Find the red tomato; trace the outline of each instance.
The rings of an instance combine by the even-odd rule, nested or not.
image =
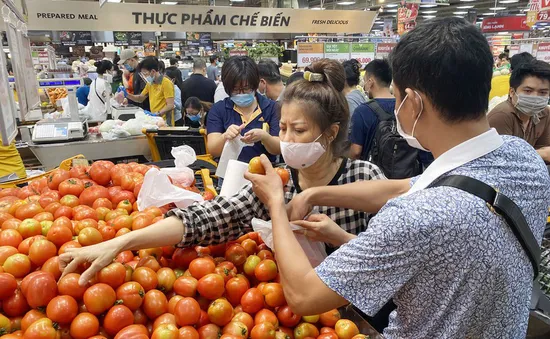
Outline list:
[[[60,295],[67,295],[72,297],[78,301],[82,300],[84,294],[88,286],[80,286],[78,282],[80,278],[80,275],[76,273],[69,273],[59,280],[58,285],[58,290]]]
[[[3,300],[2,305],[3,314],[10,317],[14,317],[21,316],[29,310],[29,306],[25,298],[21,292],[20,289],[16,289],[12,295],[8,298]]]
[[[108,285],[115,289],[122,285],[125,281],[126,275],[126,270],[124,266],[120,263],[115,262],[107,266],[98,272],[96,276],[98,282],[107,284]]]
[[[42,318],[33,323],[29,327],[25,332],[24,337],[26,339],[55,339],[60,337],[60,333],[55,329],[51,319],[46,318]]]
[[[190,248],[177,248],[173,254],[172,257],[172,262],[175,268],[187,269],[192,261],[197,258],[198,258],[198,254],[197,253],[194,249]],[[213,273],[213,269],[212,272],[208,272]]]
[[[53,321],[60,324],[69,324],[75,318],[78,313],[78,305],[75,299],[70,296],[65,295],[61,296],[58,296],[54,298],[48,303],[46,311],[47,317]]]
[[[80,231],[78,237],[78,242],[83,246],[88,246],[92,245],[97,244],[103,241],[103,239],[101,233],[96,229],[92,227],[86,227],[86,228]]]
[[[13,275],[6,273],[0,273],[0,300],[2,300],[6,299],[12,295],[16,289],[17,287],[17,282]]]
[[[158,279],[156,273],[151,269],[147,267],[139,267],[135,269],[132,275],[132,280],[138,282],[143,288],[146,292],[153,289],[157,287],[158,283]]]
[[[204,326],[203,326],[198,329],[198,332],[201,339],[218,339],[221,337],[222,333],[221,329],[218,326],[214,324],[209,324]]]
[[[143,180],[144,176],[140,173],[132,172],[128,172],[130,173],[125,173],[121,178],[121,188],[124,190],[133,191],[135,187],[135,185],[143,182]]]
[[[95,200],[92,207],[95,209],[99,208],[100,207],[105,207],[112,210],[113,206],[111,202],[108,198],[100,198],[96,200]]]
[[[173,288],[174,284],[176,280],[176,276],[173,270],[165,267],[158,270],[157,269],[158,285],[158,289],[164,292],[165,293],[171,292]]]
[[[59,185],[59,192],[61,196],[72,195],[79,197],[85,188],[82,180],[76,178],[72,178],[64,181]]]
[[[54,217],[52,213],[48,212],[43,212],[39,213],[33,217],[36,220],[40,222],[43,221],[54,221]]]
[[[38,320],[47,317],[44,313],[37,310],[31,310],[25,314],[21,321],[21,329],[24,333],[25,332],[31,324]]]
[[[275,335],[276,329],[273,325],[273,324],[266,322],[267,323],[262,323],[254,326],[251,332],[251,334],[250,338],[253,339],[275,339]]]
[[[156,318],[153,324],[153,329],[155,329],[162,325],[167,324],[171,324],[175,326],[177,325],[176,320],[174,315],[170,313],[166,313]]]
[[[65,253],[66,249],[73,248],[81,248],[82,246],[81,244],[75,241],[69,241],[61,246],[58,251],[58,255]]]
[[[248,338],[248,327],[243,323],[238,321],[232,320],[230,321],[223,329],[222,331],[224,335],[230,335],[235,336],[238,338]]]
[[[70,172],[62,169],[55,169],[51,174],[47,176],[47,185],[50,189],[55,190],[57,190],[61,182],[70,178]]]
[[[2,267],[5,273],[10,273],[16,278],[22,278],[30,272],[31,268],[31,261],[26,255],[17,253],[19,254],[14,254],[8,257],[5,261]]]
[[[108,226],[104,226],[100,228],[99,229],[99,230],[101,234],[104,241],[106,241],[114,238],[116,234],[116,230],[112,227]]]
[[[71,178],[86,179],[90,179],[89,171],[88,173],[89,167],[87,166],[76,166],[78,167],[74,167],[68,172],[70,172],[70,176]]]
[[[97,161],[93,161],[95,162],[91,165],[95,164],[102,165],[106,167],[109,171],[115,164],[113,162],[105,160],[99,160]]]
[[[0,265],[3,265],[7,258],[15,254],[18,254],[18,249],[12,246],[6,245],[4,246],[0,246]]]
[[[101,198],[109,198],[109,190],[106,188],[102,186],[92,186],[85,189],[80,196],[80,204],[82,205],[86,205],[92,207],[94,202],[98,199]]]
[[[198,258],[191,261],[189,267],[189,271],[194,278],[199,279],[209,274],[214,273],[216,266],[212,259],[204,258]]]
[[[117,164],[110,169],[110,175],[114,186],[120,186],[122,177],[124,174],[131,171],[131,169],[128,165],[124,164]]]
[[[359,330],[357,326],[352,321],[345,319],[341,319],[337,321],[335,325],[335,329],[336,333],[340,339],[350,339],[359,334]]]
[[[134,317],[132,311],[127,307],[123,305],[116,305],[111,308],[106,315],[103,321],[103,327],[109,335],[113,336],[124,328],[133,324],[134,322]]]
[[[199,320],[201,313],[200,307],[198,303],[195,299],[191,298],[184,298],[177,303],[175,307],[174,312],[178,326],[183,326],[192,325],[196,324]]]
[[[240,245],[238,244],[234,244],[230,246],[226,250],[225,254],[225,258],[232,263],[237,266],[244,264],[246,260],[247,256],[246,250]]]
[[[20,199],[25,199],[31,196],[39,194],[39,192],[34,191],[30,186],[26,186],[22,188],[21,189],[16,196]]]
[[[76,208],[74,208],[74,214],[73,219],[77,221],[83,220],[86,219],[92,219],[96,221],[98,221],[98,215],[97,211],[90,207],[86,206],[79,206]]]
[[[88,288],[85,292],[83,298],[87,311],[95,315],[99,315],[107,310],[112,307],[116,300],[116,294],[112,287],[106,284],[98,283]]]
[[[33,264],[37,266],[41,266],[49,259],[57,254],[57,249],[55,245],[51,242],[47,240],[39,240],[33,242],[29,249],[29,258]]]
[[[143,325],[134,324],[126,327],[122,329],[122,330],[118,332],[114,339],[148,339],[149,337],[149,332],[147,328]]]
[[[40,204],[37,202],[32,202],[23,205],[16,210],[14,215],[17,219],[24,220],[22,219],[32,218],[36,215],[44,211]]]
[[[178,339],[179,337],[179,331],[177,327],[175,325],[171,324],[163,324],[154,330],[151,339]]]
[[[151,216],[144,214],[146,215],[139,215],[135,217],[134,218],[132,224],[132,230],[138,230],[146,227],[152,224],[153,219]]]
[[[218,274],[212,274],[207,275],[198,280],[197,290],[200,294],[202,296],[210,300],[214,300],[221,297],[224,293],[225,290],[223,277]]]
[[[57,219],[61,217],[66,217],[70,219],[72,219],[73,213],[73,209],[70,207],[61,205],[54,213],[54,218]]]
[[[267,309],[262,309],[255,315],[254,320],[255,325],[256,325],[267,322],[273,324],[275,328],[279,328],[279,322],[277,316],[271,311]]]
[[[259,289],[255,288],[251,288],[244,293],[241,299],[241,304],[244,312],[251,314],[255,314],[263,308],[264,304],[264,298],[262,294]]]
[[[70,335],[75,339],[86,339],[91,337],[95,335],[99,332],[99,322],[96,316],[90,313],[85,312],[77,315],[71,323],[70,330]]]
[[[339,339],[339,338],[336,333],[322,333],[316,338],[319,339]]]
[[[133,192],[125,190],[121,190],[114,195],[111,200],[113,204],[114,205],[118,205],[121,201],[128,200],[133,204],[136,200],[135,196],[134,196]]]
[[[1,198],[9,196],[17,196],[18,192],[19,192],[20,188],[5,188],[7,189],[0,190],[0,198]]]
[[[279,307],[285,305],[286,303],[282,286],[278,283],[268,283],[263,287],[262,292],[264,296],[266,305],[267,305],[273,308]]]
[[[122,301],[123,305],[127,306],[130,310],[134,311],[142,305],[144,296],[145,296],[145,292],[140,284],[136,282],[131,281],[125,283],[116,289],[116,298]]]
[[[144,297],[143,302],[142,309],[149,319],[153,320],[160,316],[168,311],[168,301],[165,295],[158,290],[154,289],[147,292]]]
[[[269,259],[265,259],[267,260],[262,260],[256,267],[254,270],[255,277],[260,281],[265,282],[275,279],[277,275],[277,266],[276,264],[273,260]]]
[[[324,326],[327,327],[334,327],[338,321],[339,319],[340,321],[341,316],[338,310],[337,309],[333,309],[333,310],[323,313],[320,316],[319,322]]]
[[[182,339],[200,339],[199,334],[199,333],[194,327],[190,326],[184,326],[179,329],[179,338]]]
[[[49,212],[53,214],[55,218],[55,212],[62,206],[58,201],[56,201],[48,204],[44,209],[45,212]]]
[[[233,318],[232,318],[231,322],[239,322],[245,325],[249,333],[251,331],[254,326],[254,321],[251,315],[245,312],[237,312]]]
[[[226,296],[233,306],[237,306],[241,303],[241,299],[244,294],[250,287],[248,281],[240,277],[234,277],[227,282],[225,286],[226,292]]]
[[[233,316],[233,308],[229,302],[225,299],[221,298],[217,299],[211,303],[208,309],[208,316],[210,321],[215,324],[219,326],[224,326],[228,324],[231,320]]]
[[[30,274],[23,279],[21,283],[21,290],[28,303],[32,308],[36,308],[46,306],[57,294],[57,284],[54,277],[51,273],[42,271],[37,271]]]
[[[277,316],[279,321],[284,327],[288,327],[292,328],[299,324],[301,320],[301,316],[297,315],[293,313],[289,306],[284,306],[279,308],[277,312]]]
[[[111,177],[109,169],[109,168],[100,163],[95,162],[90,168],[89,173],[91,177],[91,179],[98,183],[100,185],[105,186],[110,183]]]
[[[71,241],[72,237],[72,232],[68,227],[64,226],[55,225],[55,221],[54,224],[50,229],[47,234],[47,239],[53,243],[58,247],[69,241]]]
[[[257,254],[260,259],[265,260],[269,259],[274,260],[274,257],[271,251],[267,250],[260,250]]]
[[[59,257],[56,256],[49,259],[43,264],[41,269],[42,271],[51,273],[54,277],[55,280],[58,280],[61,276],[62,273],[59,268]]]
[[[194,297],[196,294],[198,282],[194,277],[192,277],[183,276],[175,280],[173,287],[174,291],[179,295],[186,297]]]
[[[4,230],[0,232],[0,248],[5,246],[14,247],[14,248],[19,246],[19,245],[23,240],[23,238],[17,230],[13,229],[4,229]],[[3,263],[0,259],[0,264],[4,264]],[[12,219],[10,220],[14,220],[16,219]]]

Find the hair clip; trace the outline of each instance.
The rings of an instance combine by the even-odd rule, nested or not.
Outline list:
[[[304,72],[304,79],[311,82],[323,82],[324,80],[324,75],[320,73],[314,73],[309,71],[305,71],[307,72]]]

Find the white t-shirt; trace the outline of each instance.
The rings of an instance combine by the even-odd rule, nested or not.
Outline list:
[[[90,91],[88,97],[89,102],[87,111],[90,116],[91,121],[103,121],[107,119],[107,105],[109,104],[111,91],[111,86],[102,78],[98,78],[94,80],[90,86]]]
[[[217,87],[215,91],[214,98],[214,103],[216,103],[223,100],[229,96],[226,92],[222,82],[220,82]]]

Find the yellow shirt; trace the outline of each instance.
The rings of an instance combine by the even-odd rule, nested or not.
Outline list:
[[[0,144],[0,177],[11,174],[11,173],[15,173],[21,178],[25,178],[26,174],[24,165],[19,153],[15,145],[15,141],[8,146],[4,146]]]
[[[174,85],[167,77],[163,77],[161,83],[154,83],[152,84],[148,83],[140,95],[149,95],[150,108],[152,113],[157,113],[166,106],[166,99],[175,97],[174,89]],[[167,116],[164,116],[165,121]]]
[[[491,90],[489,96],[489,100],[490,100],[497,96],[503,96],[508,94],[510,88],[509,84],[510,80],[510,76],[509,74],[507,75],[502,75],[493,77],[491,83]]]

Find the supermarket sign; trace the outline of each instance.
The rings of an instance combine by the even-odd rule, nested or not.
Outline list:
[[[101,7],[96,2],[88,1],[27,0],[28,18],[28,30],[89,31],[133,31],[137,32],[152,31],[179,32],[183,31],[198,32],[248,32],[252,31],[260,33],[296,33],[300,32],[317,33],[358,33],[370,31],[377,15],[377,11],[359,11],[337,10],[314,11],[305,9],[207,6],[165,5],[156,5],[132,3],[107,3]]]
[[[393,49],[397,44],[395,43],[378,43],[376,47],[376,58],[378,59],[382,59],[387,58]]]
[[[325,58],[336,60],[340,62],[346,61],[350,59],[350,43],[325,43],[324,48]]]
[[[547,62],[550,62],[550,43],[546,42],[542,42],[544,43],[539,43],[538,45],[536,57],[539,61],[540,60]]]
[[[508,17],[487,18],[482,21],[482,32],[487,33],[495,32],[514,31],[525,31],[530,30],[526,23],[527,17],[525,16],[512,16]]]
[[[324,43],[298,43],[297,48],[297,52],[298,56],[297,65],[299,67],[304,67],[309,65],[312,63],[324,58]]]
[[[351,46],[351,54],[350,52],[351,59],[355,59],[363,65],[365,65],[372,61],[375,57],[375,43],[352,43]]]

